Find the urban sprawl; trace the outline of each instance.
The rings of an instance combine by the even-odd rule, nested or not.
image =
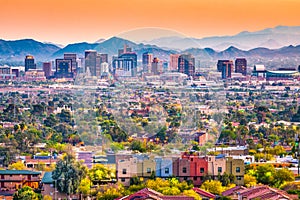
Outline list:
[[[271,70],[259,63],[248,67],[247,58],[239,57],[228,60],[216,60],[215,65],[210,68],[202,68],[196,64],[195,57],[190,54],[171,54],[165,61],[148,51],[138,56],[130,46],[124,45],[123,49],[117,50],[114,56],[92,50],[85,50],[83,59],[74,53],[65,53],[63,57],[37,66],[34,55],[26,55],[23,66],[18,67],[5,65],[0,67],[0,199],[117,199],[121,200],[146,199],[237,199],[297,199],[300,194],[299,170],[300,98],[300,66],[289,66]]]

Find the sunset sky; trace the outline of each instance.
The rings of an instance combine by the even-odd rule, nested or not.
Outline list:
[[[13,39],[32,38],[41,41],[47,41],[62,44],[72,43],[84,41],[93,42],[101,38],[108,38],[130,30],[146,27],[156,27],[176,31],[186,36],[199,38],[208,36],[233,35],[245,30],[250,31],[255,31],[280,25],[292,26],[296,26],[300,25],[299,16],[300,0],[191,0],[0,0],[1,4],[0,11],[0,39]]]

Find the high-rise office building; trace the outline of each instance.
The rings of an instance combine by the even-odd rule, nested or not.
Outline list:
[[[36,65],[34,61],[34,57],[31,55],[27,55],[25,58],[25,72],[29,70],[30,69],[36,69]]]
[[[76,73],[77,67],[77,55],[74,53],[65,53],[64,55],[64,59],[70,59],[72,60],[71,67],[71,71],[74,73]]]
[[[159,59],[155,57],[152,62],[151,67],[151,73],[155,74],[153,75],[158,75],[159,73]]]
[[[177,71],[178,71],[178,59],[180,55],[178,54],[171,54],[170,57],[170,64],[169,68],[170,66],[169,70],[174,72]]]
[[[235,61],[235,72],[238,73],[242,73],[245,77],[247,74],[247,60],[244,58],[237,58]]]
[[[183,54],[178,57],[178,72],[180,72],[188,75],[189,76],[194,76],[195,72],[195,58],[190,54]]]
[[[150,70],[151,64],[153,60],[153,54],[149,53],[150,52],[146,52],[142,54],[142,60],[143,72],[149,72]]]
[[[104,63],[108,63],[108,54],[105,54],[97,53],[96,60],[96,75],[97,77],[101,76],[101,64]]]
[[[71,66],[72,66],[72,59],[58,59],[54,60],[56,61],[56,70],[54,76],[57,78],[73,78],[73,74]]]
[[[97,51],[95,50],[86,50],[85,53],[85,70],[86,72],[88,67],[91,74],[91,76],[97,76],[96,70],[97,56]]]
[[[128,48],[125,44],[123,51],[124,53],[120,55],[117,57],[113,57],[113,74],[117,76],[134,77],[137,75],[137,54],[133,52],[127,52]],[[120,49],[119,52],[120,54]]]
[[[222,72],[223,67],[224,63],[227,63],[231,61],[229,60],[218,60],[217,65],[217,70],[218,72]]]
[[[221,73],[222,71],[222,79],[224,79],[231,78],[231,75],[233,71],[233,61],[229,60],[223,60],[221,63],[220,61],[219,59],[218,64],[219,66],[219,63],[222,68]]]
[[[51,76],[51,74],[52,68],[51,70],[52,66],[51,68],[51,62],[44,62],[43,65],[43,70],[47,79]]]

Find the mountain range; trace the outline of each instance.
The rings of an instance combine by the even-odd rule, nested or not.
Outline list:
[[[203,65],[204,63],[208,66],[214,63],[219,59],[234,59],[238,57],[246,57],[250,64],[258,62],[273,65],[299,65],[298,61],[300,57],[300,43],[300,27],[282,27],[282,26],[255,32],[243,32],[233,36],[214,37],[197,39],[196,46],[188,48],[191,40],[194,44],[196,39],[176,37],[166,37],[142,43],[137,43],[117,37],[113,37],[106,40],[101,39],[94,43],[88,43],[84,42],[80,43],[70,44],[62,48],[51,43],[44,43],[29,39],[18,40],[12,41],[0,40],[0,65],[7,64],[23,64],[25,56],[29,54],[33,55],[39,63],[63,57],[63,53],[76,53],[80,57],[84,57],[84,51],[90,49],[96,50],[99,52],[109,54],[109,57],[116,55],[119,49],[123,48],[125,44],[132,48],[138,55],[138,59],[141,59],[141,55],[146,52],[153,53],[154,56],[162,60],[168,60],[171,53],[192,53]],[[206,44],[218,46],[218,48],[207,47],[203,48]],[[250,46],[255,48],[246,49],[242,47]],[[183,48],[179,48],[179,44],[185,44]],[[268,48],[268,46],[276,46],[279,48]],[[218,50],[219,47],[226,48],[222,50]]]
[[[175,36],[158,38],[153,40],[143,42],[147,44],[157,45],[168,48],[173,49],[201,48],[206,48],[208,47],[220,51],[224,50],[230,46],[234,46],[240,49],[247,50],[259,47],[263,47],[273,49],[275,49],[290,45],[300,45],[300,26],[276,26],[278,27],[264,29],[259,31],[253,32],[244,31],[235,35],[231,36],[221,36],[207,37],[199,39],[198,38],[182,37]]]

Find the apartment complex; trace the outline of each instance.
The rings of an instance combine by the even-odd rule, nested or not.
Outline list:
[[[146,180],[151,177],[158,177],[163,178],[174,177],[178,177],[180,181],[192,181],[195,186],[200,186],[207,176],[211,177],[212,179],[216,179],[220,176],[224,175],[224,173],[229,174],[233,174],[235,177],[235,183],[238,185],[244,185],[244,175],[245,171],[244,166],[244,159],[236,159],[232,157],[226,157],[225,155],[211,156],[202,156],[196,153],[184,153],[179,157],[156,157],[145,155],[133,155],[129,158],[119,159],[116,163],[117,176],[117,180],[126,186],[130,186],[130,180],[135,177],[138,177],[142,179]]]

